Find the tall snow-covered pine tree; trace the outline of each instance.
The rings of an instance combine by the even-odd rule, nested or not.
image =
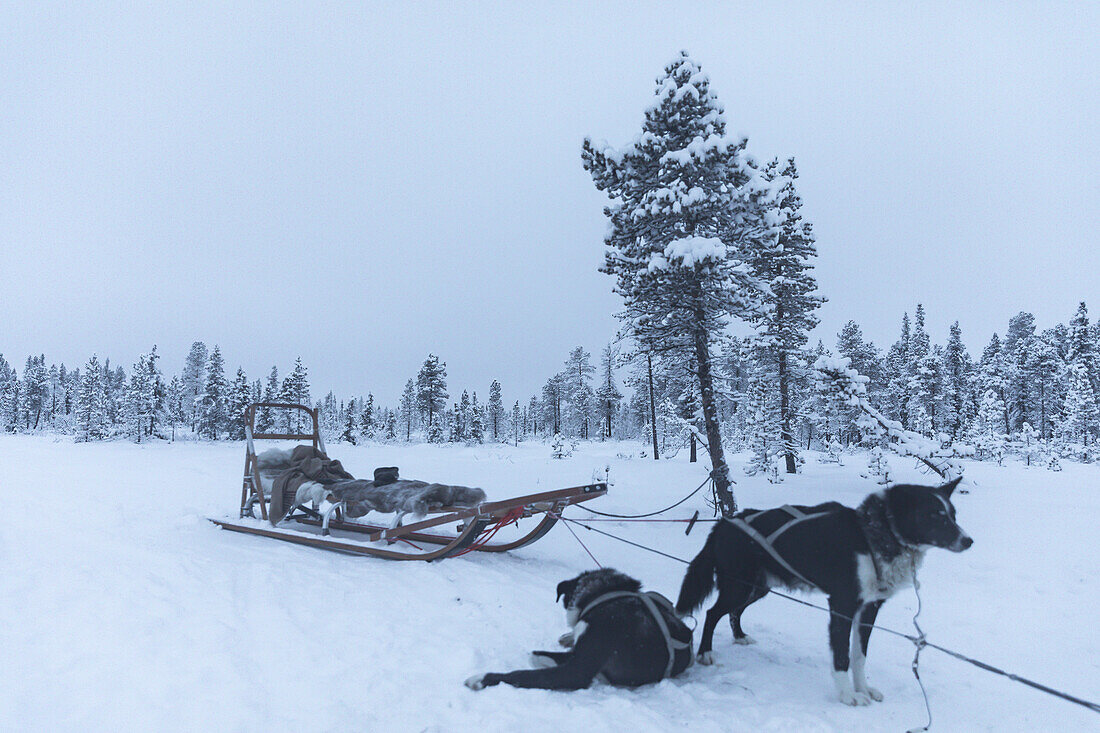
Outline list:
[[[615,291],[623,297],[626,308],[621,315],[633,337],[646,344],[680,345],[694,351],[714,482],[725,513],[736,511],[716,407],[713,346],[732,314],[745,317],[759,308],[759,289],[743,267],[742,247],[753,241],[760,220],[750,201],[748,186],[755,173],[743,153],[747,141],[727,137],[724,113],[705,72],[683,51],[658,78],[654,103],[646,110],[642,132],[632,143],[617,149],[585,140],[582,158],[596,185],[613,201],[604,211],[610,221],[603,271],[616,277]]]
[[[755,275],[770,287],[764,298],[765,306],[754,321],[759,333],[762,354],[774,365],[778,392],[780,443],[787,473],[796,473],[798,448],[793,433],[794,411],[792,387],[800,349],[806,344],[809,333],[819,322],[813,314],[825,300],[816,294],[816,281],[812,275],[812,258],[817,257],[811,224],[803,221],[800,211],[802,202],[794,187],[798,174],[792,157],[780,174],[777,162],[773,161],[765,172],[765,177],[776,189],[769,213],[774,234],[761,241],[753,250],[749,261]]]

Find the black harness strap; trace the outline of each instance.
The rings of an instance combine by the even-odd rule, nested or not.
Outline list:
[[[749,523],[744,517],[737,516],[726,519],[746,534],[764,550],[782,567],[803,583],[814,588],[820,587],[808,579],[787,562],[775,549],[772,543],[781,535],[792,527],[804,521],[822,516],[828,512],[809,514],[789,505],[785,505],[776,509],[790,515],[791,519],[766,536],[762,534]]]

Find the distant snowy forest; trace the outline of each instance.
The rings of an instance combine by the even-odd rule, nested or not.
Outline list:
[[[253,401],[290,401],[315,405],[328,441],[515,442],[560,434],[575,440],[636,439],[650,443],[655,428],[659,455],[671,455],[690,447],[699,406],[691,369],[673,354],[650,354],[605,346],[597,362],[584,347],[576,347],[538,394],[507,404],[501,384],[493,380],[479,399],[477,388],[451,389],[444,362],[431,354],[407,384],[398,405],[381,405],[369,391],[365,396],[312,396],[306,367],[299,358],[282,379],[276,366],[262,379],[250,380],[241,368],[229,378],[220,349],[195,342],[179,374],[165,375],[155,346],[128,369],[93,356],[79,369],[48,363],[43,355],[28,357],[21,375],[0,355],[0,429],[9,432],[53,432],[73,435],[78,440],[244,439],[243,409]],[[836,413],[815,387],[812,366],[820,354],[843,356],[867,378],[870,402],[905,428],[947,442],[970,442],[982,458],[998,458],[1005,452],[1045,444],[1064,458],[1098,459],[1100,321],[1091,325],[1083,302],[1070,322],[1039,331],[1030,312],[1012,317],[1003,336],[995,333],[977,360],[967,351],[956,321],[945,344],[930,344],[923,307],[902,318],[900,338],[885,351],[863,338],[859,324],[850,320],[831,347],[820,341],[800,355],[794,366],[793,397],[796,438],[799,446],[827,450],[833,441],[847,447],[863,439],[855,414]],[[736,450],[779,441],[779,408],[771,365],[753,337],[727,336],[716,362],[720,414],[726,446]],[[293,428],[272,424],[273,417],[262,412],[260,429]]]
[[[813,365],[822,355],[844,357],[866,380],[869,403],[901,426],[957,453],[998,461],[1012,451],[1056,468],[1058,457],[1090,461],[1100,456],[1100,322],[1091,325],[1084,302],[1068,322],[1040,330],[1030,313],[1021,312],[974,358],[967,352],[957,320],[945,344],[931,344],[922,306],[902,318],[899,339],[885,350],[865,340],[857,321],[849,321],[832,344],[808,345],[822,298],[812,275],[816,246],[811,225],[802,219],[795,161],[758,163],[746,153],[747,140],[726,135],[724,113],[702,69],[685,52],[665,68],[637,139],[620,148],[585,140],[582,163],[609,200],[604,272],[615,278],[615,292],[623,297],[622,332],[597,355],[578,345],[550,376],[539,394],[505,398],[502,384],[449,385],[445,362],[433,353],[409,379],[397,404],[378,404],[373,394],[314,396],[303,361],[256,378],[239,369],[228,374],[220,347],[194,342],[179,374],[165,372],[155,346],[128,369],[94,355],[78,369],[48,363],[43,355],[27,357],[21,375],[0,355],[0,431],[69,433],[79,441],[107,440],[243,439],[245,406],[254,401],[289,401],[317,406],[324,436],[330,441],[517,442],[534,439],[583,440],[640,439],[652,458],[705,448],[718,475],[727,473],[721,449],[752,449],[757,470],[795,472],[803,449],[821,449],[832,455],[852,444],[873,447],[882,437],[865,429],[854,409],[839,407],[817,387]],[[273,424],[286,417],[260,413],[260,429],[304,427]],[[753,336],[732,336],[729,326],[734,320],[756,329]]]

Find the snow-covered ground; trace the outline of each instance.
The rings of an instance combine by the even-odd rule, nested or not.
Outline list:
[[[244,454],[239,444],[82,444],[19,436],[0,438],[0,472],[8,518],[0,526],[0,729],[48,731],[184,730],[555,731],[903,730],[924,723],[923,701],[909,669],[912,644],[880,633],[872,639],[868,674],[887,699],[868,708],[847,708],[834,701],[825,633],[826,614],[772,596],[747,611],[744,624],[759,644],[734,648],[725,623],[716,634],[716,666],[694,667],[677,679],[629,692],[600,684],[576,693],[517,690],[504,685],[475,693],[461,685],[471,673],[525,668],[531,648],[554,648],[565,617],[554,601],[555,584],[593,565],[568,531],[559,525],[543,541],[503,556],[474,553],[436,563],[401,563],[347,556],[219,530],[204,517],[234,515]],[[1081,696],[1100,700],[1100,578],[1096,517],[1100,515],[1100,467],[1066,463],[1062,472],[969,462],[970,494],[956,497],[960,523],[976,540],[967,553],[930,552],[922,572],[925,627],[931,640]],[[547,444],[517,447],[335,446],[331,451],[354,474],[368,475],[375,465],[400,465],[405,476],[483,486],[492,499],[589,482],[594,468],[611,465],[612,492],[592,505],[607,512],[643,511],[669,504],[700,483],[707,469],[681,455],[670,461],[641,460],[635,444],[583,445],[571,459],[551,460]],[[938,731],[1099,730],[1099,716],[928,650],[921,661]],[[876,486],[862,477],[865,456],[845,456],[845,467],[808,461],[804,473],[777,485],[738,475],[741,460],[733,461],[739,500],[747,507],[834,499],[853,505]],[[599,561],[637,576],[649,587],[675,598],[684,567],[677,563],[578,529]],[[688,559],[702,546],[705,525],[685,537],[682,524],[602,524],[598,526]],[[915,603],[909,590],[885,605],[879,623],[907,632]],[[681,518],[705,507],[700,494],[671,514]],[[893,458],[898,479],[920,477],[907,462]]]

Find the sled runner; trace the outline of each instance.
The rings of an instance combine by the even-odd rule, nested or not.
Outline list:
[[[352,520],[342,506],[329,507],[324,514],[307,506],[296,506],[292,495],[271,491],[271,497],[266,495],[255,444],[259,440],[309,441],[314,450],[324,456],[325,446],[320,434],[317,412],[305,405],[284,403],[254,403],[246,409],[246,454],[240,501],[239,519],[210,519],[221,528],[335,551],[400,560],[435,560],[472,551],[501,552],[522,547],[543,537],[553,527],[564,507],[605,495],[607,484],[598,483],[526,495],[499,501],[488,501],[472,507],[445,507],[430,510],[427,518],[408,525],[388,527]],[[310,433],[256,433],[255,426],[257,411],[263,408],[304,411],[312,429]],[[490,542],[501,529],[526,519],[534,520],[534,526],[525,534],[509,541]],[[280,520],[285,507],[290,512]],[[337,462],[333,462],[337,471],[342,471]]]

